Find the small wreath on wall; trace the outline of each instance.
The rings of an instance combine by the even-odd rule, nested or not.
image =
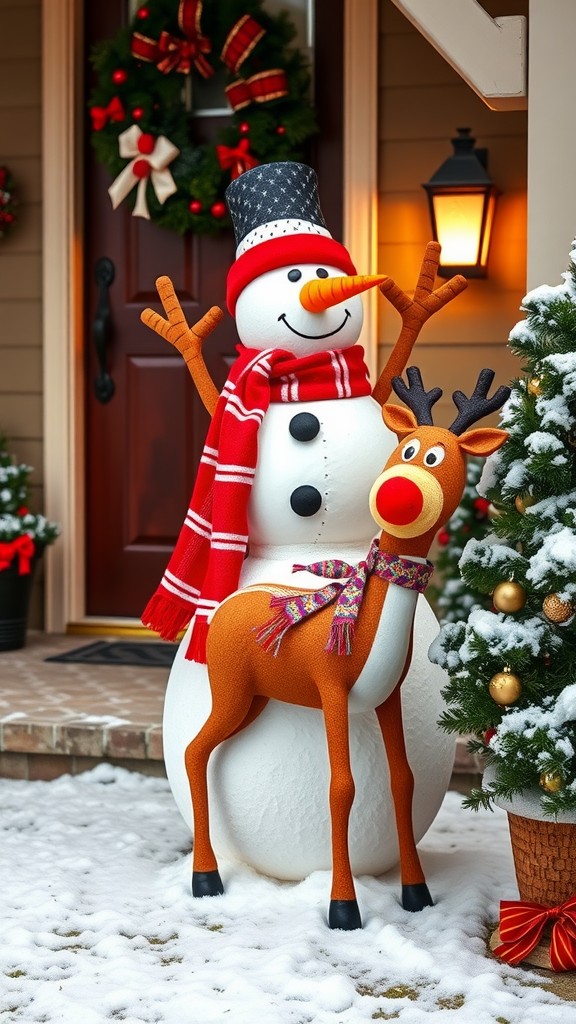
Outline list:
[[[121,30],[115,38],[95,45],[91,58],[98,80],[90,98],[91,139],[98,160],[104,164],[114,179],[108,191],[114,208],[128,201],[134,214],[181,233],[213,234],[230,224],[223,194],[230,181],[247,169],[269,161],[301,159],[303,143],[317,130],[310,100],[310,77],[304,56],[291,45],[296,31],[287,13],[272,17],[263,10],[263,0],[149,0],[137,10],[130,26]],[[214,143],[192,137],[190,96],[208,87],[230,112]],[[194,122],[196,133],[205,119],[197,117]]]
[[[0,239],[5,238],[11,231],[16,221],[17,211],[17,200],[14,179],[9,169],[1,164],[0,169]]]

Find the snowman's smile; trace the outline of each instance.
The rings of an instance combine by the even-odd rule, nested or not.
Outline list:
[[[299,332],[289,324],[286,318],[286,314],[281,314],[278,318],[279,321],[283,321],[291,332],[302,338],[312,340],[322,339],[331,337],[341,331],[344,326],[351,315],[348,310],[345,310],[345,317],[339,327],[332,331],[324,334],[316,335],[310,335]]]

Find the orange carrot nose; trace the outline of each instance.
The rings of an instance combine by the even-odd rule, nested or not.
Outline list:
[[[353,276],[330,277],[321,279],[314,279],[306,283],[302,288],[299,296],[302,306],[307,310],[314,313],[319,313],[360,293],[382,283],[387,279],[386,275],[357,275]]]

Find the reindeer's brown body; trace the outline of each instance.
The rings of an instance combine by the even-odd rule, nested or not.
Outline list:
[[[351,653],[345,656],[325,651],[333,608],[319,610],[285,635],[276,657],[259,645],[255,632],[270,618],[270,597],[280,588],[260,586],[239,592],[225,601],[215,613],[208,635],[207,658],[213,706],[208,720],[185,752],[193,803],[195,843],[193,889],[196,895],[214,894],[222,890],[209,835],[207,777],[208,757],[218,744],[253,721],[271,699],[323,710],[331,771],[330,806],[332,825],[333,880],[329,921],[332,927],[353,928],[361,926],[348,854],[348,821],[354,795],[348,740],[349,702],[356,686],[367,686],[380,724],[390,767],[400,851],[404,907],[415,911],[431,903],[414,840],[412,825],[413,780],[405,749],[401,709],[400,688],[410,662],[412,621],[415,600],[407,605],[398,627],[383,641],[379,627],[396,585],[371,575],[366,586]],[[373,490],[373,514],[383,528],[379,550],[420,560],[426,555],[438,527],[453,513],[465,485],[465,450],[484,455],[498,447],[506,436],[501,430],[469,431],[461,439],[444,429],[418,425],[406,410],[392,406],[385,408],[385,422],[401,436],[411,434],[407,441],[393,453]],[[386,522],[378,504],[378,488],[390,484],[422,492],[422,509],[415,514]],[[377,635],[383,657],[380,689],[372,658],[372,679],[367,679],[367,668]],[[386,678],[386,642],[396,655],[395,669]],[[434,473],[425,459],[438,450],[443,454]],[[416,454],[404,459],[411,444]],[[415,462],[408,471],[402,463]]]

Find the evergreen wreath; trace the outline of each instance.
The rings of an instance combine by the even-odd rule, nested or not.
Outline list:
[[[8,168],[4,166],[0,166],[0,239],[6,237],[12,229],[16,220],[17,202],[14,179]]]
[[[91,140],[98,158],[115,178],[109,192],[114,206],[128,200],[134,212],[174,231],[213,234],[230,225],[224,194],[231,179],[259,163],[303,158],[302,146],[316,130],[314,111],[310,103],[310,77],[304,56],[291,45],[296,31],[287,13],[272,17],[263,10],[263,0],[149,0],[137,10],[130,26],[122,29],[114,39],[96,44],[90,57],[98,78],[89,101],[92,124]],[[186,107],[184,86],[188,76],[194,84],[215,75],[223,76],[223,107],[227,102],[232,111],[214,144],[192,137],[190,112]]]

